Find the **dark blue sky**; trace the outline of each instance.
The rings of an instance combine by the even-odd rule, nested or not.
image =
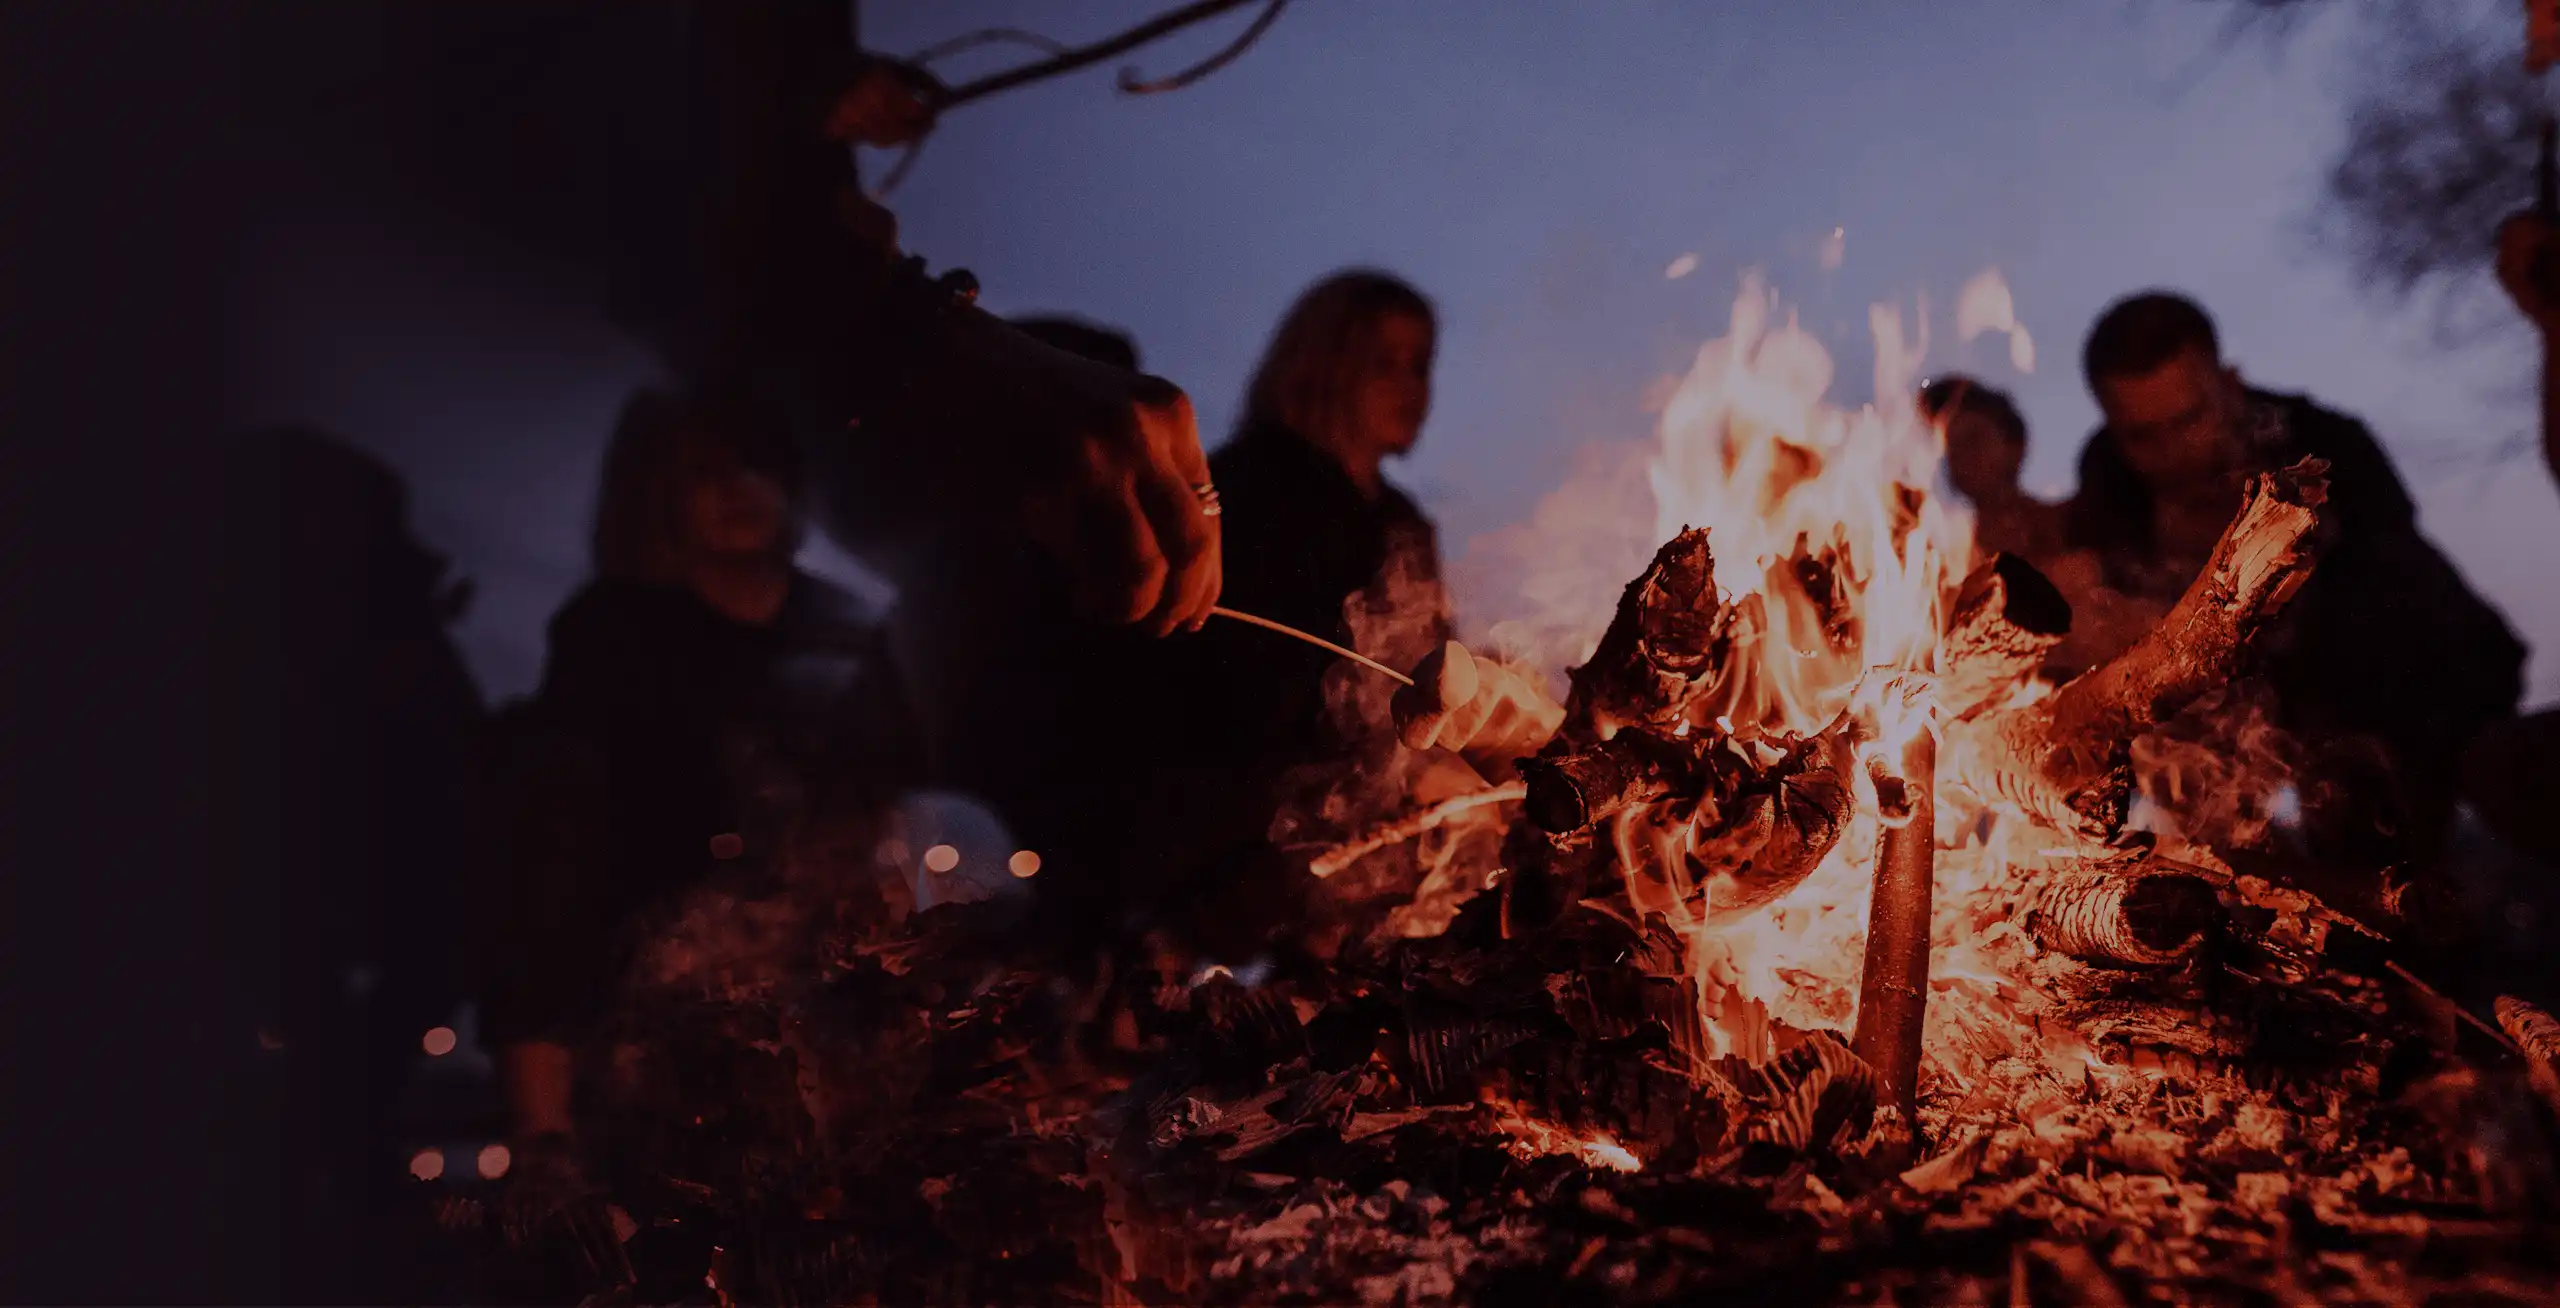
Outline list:
[[[2544,575],[2560,551],[2560,494],[2533,462],[2488,459],[2524,425],[2529,363],[2517,339],[2495,339],[2452,356],[2427,347],[2422,322],[2376,308],[2306,242],[2305,227],[2338,137],[2351,14],[2325,18],[2282,46],[2221,40],[2227,8],[2197,0],[1996,0],[1563,4],[1301,0],[1242,61],[1190,90],[1135,101],[1113,93],[1109,67],[965,108],[942,127],[894,204],[913,250],[978,271],[992,308],[1076,312],[1132,330],[1152,367],[1193,391],[1209,439],[1221,437],[1270,323],[1304,282],[1348,262],[1402,271],[1436,297],[1445,315],[1437,411],[1401,478],[1441,520],[1446,547],[1519,519],[1587,441],[1644,436],[1643,392],[1720,329],[1741,269],[1759,267],[1838,353],[1847,400],[1865,400],[1867,304],[1927,295],[1937,311],[1935,359],[2014,384],[2035,431],[2029,485],[2059,495],[2095,411],[2075,376],[2080,333],[2109,298],[2154,283],[2194,292],[2220,317],[2229,355],[2259,384],[2309,392],[2367,418],[2398,456],[2431,530],[2533,645],[2560,647],[2560,591]],[[254,342],[263,412],[318,421],[379,449],[412,478],[420,529],[482,583],[465,641],[489,691],[523,691],[538,664],[541,618],[576,579],[596,457],[620,397],[647,374],[645,356],[593,315],[552,308],[488,251],[452,233],[399,235],[321,188],[279,250]],[[1160,0],[956,2],[868,6],[866,39],[894,54],[976,27],[1010,23],[1076,41],[1160,9]],[[1945,317],[1958,285],[1987,266],[2003,269],[2042,354],[2036,375],[2015,377],[1992,342],[1956,349]],[[1168,71],[1225,39],[1222,29],[1138,56],[1148,72]],[[2536,658],[2532,699],[2560,698],[2560,658]],[[1846,261],[1826,272],[1814,254],[1833,227],[1846,228]],[[1697,254],[1696,273],[1667,282],[1666,263]]]

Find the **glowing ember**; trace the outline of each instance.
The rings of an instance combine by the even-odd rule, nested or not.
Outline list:
[[[928,871],[939,874],[951,872],[960,862],[959,850],[948,844],[937,844],[927,849],[923,856],[923,865]]]
[[[441,1057],[451,1053],[457,1046],[458,1040],[456,1032],[451,1027],[439,1026],[424,1032],[421,1043],[424,1052],[431,1057]]]
[[[1522,1161],[1542,1157],[1575,1157],[1586,1166],[1626,1173],[1641,1172],[1643,1162],[1606,1132],[1579,1134],[1545,1123],[1523,1113],[1517,1106],[1501,1101],[1491,1101],[1495,1127],[1510,1137],[1504,1148]]]

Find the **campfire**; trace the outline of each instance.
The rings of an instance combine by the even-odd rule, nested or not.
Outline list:
[[[704,1127],[693,1172],[614,1199],[625,1239],[565,1242],[596,1286],[647,1279],[652,1251],[710,1246],[723,1302],[1676,1302],[1714,1294],[1783,1303],[2548,1302],[2559,1023],[2519,1002],[2471,1025],[2395,959],[2394,923],[2349,917],[2304,890],[2242,871],[2193,824],[2137,818],[2178,756],[2143,743],[2185,714],[2228,710],[2254,641],[2318,564],[2325,470],[2314,460],[2259,476],[2204,571],[2165,619],[2099,665],[2057,682],[2044,671],[2072,621],[2062,592],[2021,559],[1976,556],[1961,509],[1932,494],[1940,437],[1909,406],[1927,333],[1878,308],[1873,406],[1834,408],[1830,355],[1755,282],[1661,406],[1658,443],[1630,462],[1597,461],[1491,553],[1528,561],[1484,647],[1522,667],[1568,674],[1562,727],[1511,776],[1423,799],[1412,758],[1363,767],[1281,821],[1333,933],[1302,957],[1100,965],[987,944],[983,904],[915,915],[757,915],[752,977],[712,965],[655,978],[649,1000],[750,1050],[768,1147],[741,1158]],[[1380,716],[1389,684],[1345,664],[1345,709]],[[1970,324],[2025,335],[1977,289],[1964,298]]]

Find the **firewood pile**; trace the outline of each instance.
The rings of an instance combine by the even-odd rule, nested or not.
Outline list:
[[[2202,576],[2164,623],[2122,656],[2055,689],[2031,676],[2068,624],[2067,605],[2031,567],[1994,559],[1953,591],[1933,663],[1871,680],[1829,724],[1802,734],[1771,728],[1737,662],[1765,634],[1765,613],[1720,593],[1707,532],[1679,533],[1628,587],[1594,655],[1575,671],[1563,728],[1511,786],[1358,825],[1309,864],[1446,904],[1422,930],[1388,903],[1334,952],[1224,966],[1180,954],[1078,958],[991,923],[1001,905],[956,905],[913,917],[738,905],[761,967],[676,974],[637,998],[624,1063],[647,1103],[610,1188],[619,1250],[599,1255],[593,1215],[500,1243],[627,1302],[1558,1303],[2544,1303],[2560,1283],[2560,1022],[2517,1000],[2471,1025],[2396,961],[2387,929],[2230,867],[2212,850],[2127,830],[2135,740],[2236,675],[2251,637],[2308,573],[2323,471],[2313,462],[2261,478]],[[1841,967],[1755,964],[1740,930],[1788,914],[1846,923]],[[1831,594],[1833,559],[1785,560],[1804,597]],[[1808,909],[1847,851],[1855,896]],[[1956,829],[1995,822],[2008,834],[1994,857]],[[496,1210],[448,1214],[466,1232],[500,1228]]]

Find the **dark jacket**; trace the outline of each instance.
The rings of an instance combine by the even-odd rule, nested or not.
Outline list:
[[[1388,485],[1373,499],[1365,495],[1332,457],[1285,428],[1248,428],[1211,457],[1212,473],[1224,503],[1224,605],[1299,628],[1394,664],[1413,660],[1450,635],[1434,527],[1407,495]],[[1227,621],[1206,627],[1198,641],[1204,674],[1200,719],[1218,738],[1201,740],[1204,748],[1253,754],[1283,767],[1315,762],[1353,747],[1336,715],[1328,712],[1326,681],[1342,660],[1306,644]],[[1407,610],[1391,637],[1354,629],[1353,616],[1393,605]],[[1377,594],[1399,580],[1401,595]]]
[[[1289,916],[1307,878],[1266,840],[1273,820],[1304,774],[1339,766],[1378,741],[1363,738],[1364,719],[1346,710],[1370,673],[1346,671],[1339,657],[1271,632],[1223,619],[1168,643],[1166,689],[1174,706],[1167,750],[1149,773],[1140,849],[1132,865],[1145,879],[1135,890],[1162,897],[1173,920],[1192,924],[1209,949],[1249,947],[1214,933],[1239,924],[1266,928]],[[1398,665],[1407,665],[1449,634],[1433,529],[1409,498],[1389,486],[1375,500],[1363,494],[1333,459],[1292,432],[1266,427],[1246,431],[1213,454],[1210,465],[1224,505],[1225,606],[1278,621]]]
[[[493,1044],[535,1038],[572,1040],[605,1012],[622,978],[635,932],[651,912],[723,866],[751,872],[815,823],[870,822],[922,769],[904,689],[878,631],[852,595],[799,574],[779,616],[764,627],[735,622],[682,589],[615,582],[589,584],[553,618],[545,676],[533,700],[511,712],[499,745],[493,782],[491,847],[483,859],[484,1025]]]

